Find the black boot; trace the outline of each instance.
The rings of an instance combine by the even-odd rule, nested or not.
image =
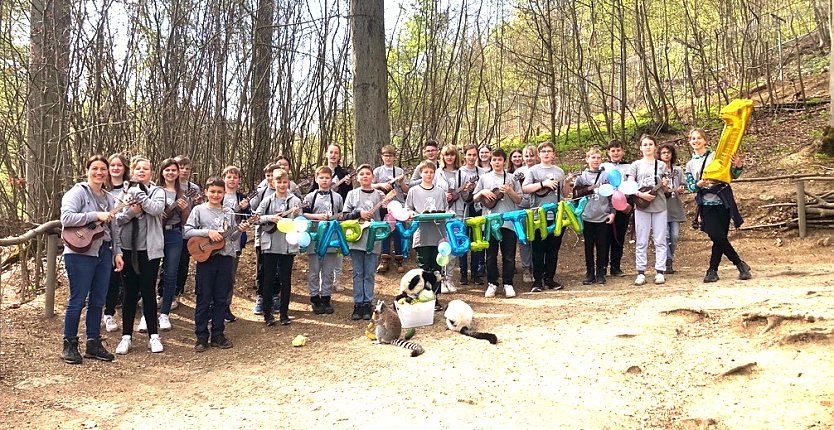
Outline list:
[[[322,301],[322,304],[324,313],[328,314],[332,314],[334,313],[334,309],[331,304],[331,296],[323,296],[321,297]]]
[[[739,278],[737,279],[744,280],[748,280],[752,278],[752,274],[751,274],[749,265],[743,261],[739,261],[741,262],[737,265],[737,267],[739,271]]]
[[[290,325],[291,323],[291,321],[287,314],[281,314],[280,317],[280,321],[281,325]]]
[[[671,259],[667,259],[666,262],[666,269],[665,273],[668,274],[674,274],[675,272],[673,268],[673,260]]]
[[[313,312],[318,315],[324,314],[325,313],[322,301],[323,297],[319,296],[311,296],[311,301],[313,309]]]
[[[86,347],[84,357],[87,358],[92,358],[100,360],[109,362],[114,360],[114,355],[106,350],[102,344],[101,339],[88,339],[86,343]]]
[[[358,303],[354,305],[353,312],[351,316],[351,320],[356,321],[362,319],[363,310],[364,308],[364,304]]]
[[[82,364],[82,357],[78,349],[78,337],[73,337],[71,338],[64,338],[63,343],[63,350],[61,356],[64,361],[69,364]]]
[[[274,317],[271,309],[265,309],[264,316],[264,320],[267,326],[273,326],[275,323],[275,319]]]
[[[585,277],[582,281],[583,286],[584,285],[588,285],[593,284],[597,281],[596,280],[595,274],[593,269],[586,269],[586,272]]]
[[[703,282],[707,283],[716,282],[720,279],[719,278],[716,270],[708,270],[703,280]]]
[[[606,278],[605,274],[606,270],[605,266],[600,268],[597,268],[596,277],[596,283],[601,284],[605,284],[606,282]]]
[[[364,303],[363,306],[362,319],[367,321],[371,320],[372,316],[372,307],[371,303]]]

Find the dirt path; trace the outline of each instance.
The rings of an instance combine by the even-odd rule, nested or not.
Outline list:
[[[251,292],[240,288],[235,301],[239,320],[227,330],[236,347],[199,354],[193,352],[193,302],[188,300],[173,313],[174,330],[163,334],[166,353],[153,355],[141,345],[114,363],[85,362],[82,366],[68,366],[58,359],[62,318],[44,319],[38,302],[3,311],[0,374],[0,428],[197,428],[209,425],[224,428],[362,428],[415,423],[424,428],[501,428],[630,429],[653,428],[768,429],[834,429],[834,352],[831,338],[834,325],[834,260],[831,249],[785,236],[779,247],[771,233],[736,233],[733,241],[754,270],[754,280],[739,282],[734,267],[726,263],[720,269],[721,282],[702,284],[707,241],[687,228],[680,246],[679,274],[671,275],[666,285],[633,287],[631,277],[614,279],[604,286],[580,286],[581,244],[569,235],[560,254],[560,280],[570,286],[564,291],[533,294],[520,282],[518,299],[484,299],[482,287],[454,294],[474,306],[481,330],[497,333],[501,343],[495,346],[446,331],[437,319],[433,327],[419,329],[415,340],[426,348],[426,355],[412,359],[404,349],[374,345],[362,335],[364,323],[350,321],[350,292],[338,293],[335,316],[313,316],[304,299],[300,273],[296,273],[291,326],[267,329],[251,311]],[[808,317],[785,320],[765,333],[765,319],[743,323],[745,313]],[[379,277],[383,295],[390,297],[397,287],[395,276]],[[308,334],[310,341],[304,348],[291,348],[290,341],[298,333]],[[790,333],[820,329],[795,341],[783,341]],[[746,363],[756,363],[738,374],[721,376],[726,371]],[[111,351],[119,339],[115,333],[106,335]],[[251,274],[243,271],[242,285],[250,284]]]

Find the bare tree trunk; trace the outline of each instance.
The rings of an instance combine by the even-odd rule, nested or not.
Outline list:
[[[259,179],[261,170],[269,162],[271,142],[270,102],[271,96],[272,56],[272,45],[275,5],[274,0],[259,0],[254,25],[254,42],[252,60],[252,70],[251,126],[253,131],[253,140],[252,151],[250,155],[250,169],[246,169],[249,173],[244,173],[252,185]]]

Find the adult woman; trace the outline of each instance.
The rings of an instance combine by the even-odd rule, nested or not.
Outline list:
[[[168,330],[172,328],[169,317],[177,287],[176,283],[178,266],[183,246],[183,226],[189,215],[189,204],[180,185],[179,170],[179,165],[172,157],[161,161],[159,176],[164,182],[163,186],[165,202],[165,208],[161,215],[163,227],[163,236],[164,242],[162,266],[162,297],[160,313],[158,321],[160,330]]]
[[[64,320],[64,332],[62,358],[68,364],[81,364],[82,358],[78,349],[78,330],[81,312],[85,305],[85,300],[89,303],[86,318],[86,348],[84,357],[108,361],[112,361],[114,356],[104,349],[100,337],[100,329],[102,310],[107,293],[111,270],[121,271],[123,264],[122,255],[119,244],[118,226],[111,222],[113,217],[111,211],[115,203],[113,198],[108,195],[104,188],[109,176],[109,167],[107,159],[99,155],[94,155],[86,163],[86,181],[75,185],[62,197],[60,221],[64,228],[83,227],[91,223],[101,223],[104,228],[102,236],[93,240],[87,250],[65,246],[64,258],[69,284],[70,294]]]
[[[104,318],[105,328],[107,332],[114,332],[120,328],[115,318],[115,311],[116,307],[121,301],[123,294],[123,278],[122,273],[115,271],[111,272],[106,298],[104,310]],[[119,200],[123,197],[124,191],[124,185],[129,179],[129,174],[127,170],[128,160],[122,155],[117,153],[112,155],[108,158],[109,166],[109,184],[108,188],[112,197]]]
[[[677,157],[675,146],[670,143],[664,143],[658,149],[658,158],[666,164],[671,173],[670,186],[671,192],[666,195],[667,199],[667,246],[666,269],[665,273],[670,274],[674,273],[673,262],[679,236],[680,228],[680,224],[687,220],[682,200],[680,195],[684,190],[684,176],[682,167],[676,165]]]
[[[726,255],[729,260],[736,266],[739,272],[739,279],[746,280],[752,277],[749,266],[742,260],[729,241],[728,236],[730,218],[732,217],[736,227],[740,226],[742,222],[730,185],[702,179],[704,168],[715,158],[715,153],[707,148],[707,141],[705,131],[698,129],[692,129],[689,135],[689,143],[695,153],[686,166],[687,188],[692,192],[697,192],[696,198],[699,214],[696,218],[700,217],[700,229],[707,233],[713,244],[708,268],[703,282],[716,282],[719,278],[717,272],[722,256]],[[742,173],[743,161],[737,154],[732,157],[732,165],[730,171],[733,178],[737,178]]]
[[[634,282],[635,285],[643,285],[646,281],[645,273],[647,266],[647,251],[649,235],[652,231],[655,248],[655,284],[665,284],[666,255],[667,251],[666,237],[667,221],[666,199],[665,194],[668,190],[668,179],[669,171],[666,164],[656,159],[656,142],[654,137],[649,135],[643,135],[640,140],[640,147],[643,157],[631,164],[627,175],[636,181],[642,191],[638,191],[634,196],[649,203],[643,208],[638,207],[635,213],[635,230],[636,244],[635,248],[636,266],[638,274]]]
[[[122,312],[123,319],[122,338],[116,349],[116,354],[127,354],[132,346],[132,337],[138,297],[142,298],[143,321],[140,321],[139,331],[146,329],[149,334],[149,347],[152,352],[163,352],[163,347],[159,336],[156,316],[157,310],[154,287],[161,258],[164,254],[164,241],[161,215],[165,208],[165,194],[162,188],[151,185],[151,162],[145,157],[134,157],[131,162],[131,181],[125,193],[137,202],[118,214],[115,219],[121,229],[120,238],[126,262],[124,273],[125,279],[125,294]]]

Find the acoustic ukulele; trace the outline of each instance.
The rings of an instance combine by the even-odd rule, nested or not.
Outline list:
[[[485,199],[482,200],[481,203],[483,207],[490,209],[494,208],[498,203],[504,196],[504,193],[499,190],[499,187],[494,187],[491,191],[495,194],[495,198],[493,200]],[[504,183],[505,185],[513,182],[514,181],[523,181],[525,177],[524,172],[519,172],[514,174],[510,180]]]
[[[173,212],[178,206],[178,202],[182,199],[191,199],[197,195],[197,190],[190,188],[186,191],[185,191],[181,197],[177,199],[165,208],[160,217],[164,220],[169,218]]]
[[[293,208],[288,209],[276,215],[281,218],[285,217],[295,211],[300,211],[310,206],[308,202],[303,202],[300,206]],[[263,233],[269,234],[274,233],[277,229],[277,222],[269,222],[264,224],[263,224],[261,228]]]
[[[259,219],[259,214],[254,214],[240,224],[237,229],[227,228],[222,234],[222,240],[214,241],[207,237],[193,237],[188,240],[187,244],[187,248],[192,258],[198,262],[203,262],[216,252],[225,247],[226,241],[236,230],[240,230],[240,227],[247,228]]]
[[[62,238],[67,246],[74,251],[78,253],[83,253],[89,250],[93,242],[104,234],[106,222],[96,221],[83,226],[75,227],[63,227],[62,232]],[[129,199],[120,201],[109,211],[112,216],[124,208],[137,203],[137,200],[132,195]]]
[[[479,179],[479,175],[475,174],[467,179],[462,186],[449,190],[449,193],[452,194],[452,198],[449,202],[450,205],[457,201],[460,197],[460,193],[470,184],[476,183]]]
[[[646,186],[639,188],[639,192],[647,193],[656,197],[658,190],[663,186],[662,181],[655,186]],[[652,201],[649,201],[639,197],[635,194],[633,199],[636,207],[640,209],[644,209],[651,205]],[[677,172],[673,172],[671,175],[665,173],[661,174],[661,179],[668,178],[673,178],[677,176]]]

